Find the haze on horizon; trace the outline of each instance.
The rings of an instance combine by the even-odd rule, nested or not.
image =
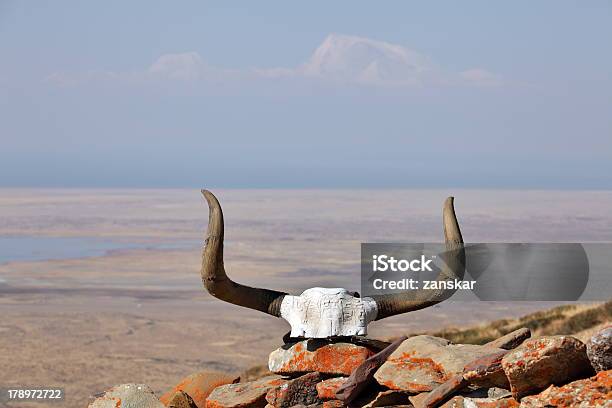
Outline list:
[[[612,189],[612,53],[608,52],[612,29],[612,3],[605,1],[579,2],[559,1],[492,3],[483,1],[463,2],[362,4],[351,2],[259,3],[107,1],[94,4],[75,1],[27,3],[8,0],[0,3],[0,187],[323,187],[455,187],[574,189]]]

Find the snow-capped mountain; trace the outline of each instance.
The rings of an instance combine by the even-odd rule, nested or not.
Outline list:
[[[297,69],[303,75],[369,83],[419,83],[436,70],[435,66],[427,57],[407,48],[393,44],[361,37],[337,34],[330,34],[314,52],[307,62]]]

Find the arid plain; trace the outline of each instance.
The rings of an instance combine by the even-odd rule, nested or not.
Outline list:
[[[207,221],[207,208],[198,190],[41,190],[4,189],[0,191],[0,237],[23,238],[22,246],[32,239],[63,240],[65,256],[13,258],[0,259],[0,386],[61,387],[66,389],[65,407],[86,407],[90,396],[115,384],[127,382],[146,383],[161,393],[184,376],[203,369],[237,372],[265,362],[269,351],[280,345],[289,325],[278,319],[218,301],[204,292],[199,278],[200,249]],[[224,207],[226,224],[226,268],[231,277],[243,283],[295,292],[314,286],[340,286],[359,291],[360,242],[434,242],[442,240],[441,204],[448,194],[456,196],[456,209],[466,242],[612,242],[612,192],[594,191],[395,190],[214,190]],[[446,303],[440,306],[371,324],[369,336],[382,338],[451,326],[468,326],[503,317],[515,317],[534,310],[550,307],[551,303]],[[101,242],[110,249],[89,251]]]

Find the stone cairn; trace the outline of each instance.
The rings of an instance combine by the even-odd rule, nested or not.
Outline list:
[[[90,404],[90,408],[253,408],[324,407],[466,407],[612,407],[611,343],[612,325],[595,335],[586,345],[572,336],[551,336],[532,339],[529,329],[521,328],[485,345],[453,344],[446,339],[424,335],[398,339],[392,343],[373,340],[364,337],[369,322],[431,306],[451,296],[452,292],[433,297],[418,291],[414,299],[397,293],[363,298],[342,288],[311,288],[296,296],[274,290],[244,286],[227,277],[223,260],[224,220],[220,204],[210,191],[202,190],[209,207],[209,223],[202,255],[201,280],[209,293],[223,301],[283,318],[291,325],[291,332],[286,336],[284,345],[270,354],[268,364],[271,375],[247,383],[223,374],[203,372],[187,377],[158,400],[147,385],[126,384],[112,388]],[[455,213],[453,197],[448,197],[442,207],[447,266],[441,269],[439,280],[451,277],[462,279],[465,261],[462,236]]]
[[[113,387],[90,404],[89,408],[274,408],[299,407],[409,407],[421,408],[442,407],[447,408],[500,407],[612,407],[612,326],[608,326],[594,335],[586,345],[574,337],[562,335],[531,338],[530,329],[521,328],[485,345],[453,344],[446,339],[423,335],[399,339],[391,343],[359,337],[320,339],[291,339],[270,354],[268,365],[273,374],[249,382],[240,382],[239,378],[221,373],[203,372],[189,376],[158,399],[147,385],[127,384]]]

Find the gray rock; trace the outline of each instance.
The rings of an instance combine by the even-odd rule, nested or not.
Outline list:
[[[587,343],[587,354],[593,368],[598,372],[612,369],[612,326],[608,326],[601,330],[591,337]]]
[[[165,408],[163,405],[148,386],[144,384],[123,384],[113,387],[108,390],[101,396],[88,405],[88,408]]]

